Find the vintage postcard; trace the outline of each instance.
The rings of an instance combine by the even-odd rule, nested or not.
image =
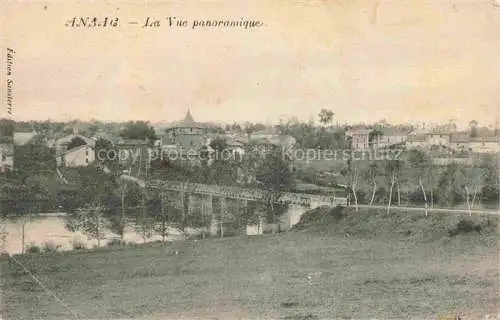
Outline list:
[[[286,319],[291,320],[356,319],[500,319],[500,0],[403,0],[105,1],[3,0],[0,9],[0,319]]]

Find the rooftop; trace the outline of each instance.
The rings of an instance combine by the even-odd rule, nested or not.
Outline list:
[[[478,136],[474,137],[470,137],[469,141],[472,142],[498,142],[500,141],[499,137],[491,136]]]
[[[347,129],[346,135],[366,135],[373,131],[373,129],[365,128],[352,128],[348,130]]]
[[[92,149],[94,148],[90,145],[86,144],[85,145],[81,145],[74,148],[68,149],[70,150],[65,150],[57,153],[56,156],[59,156],[75,152],[76,151],[81,149],[85,149],[87,148]]]
[[[0,143],[5,144],[12,144],[13,142],[13,137],[11,136],[0,136]]]
[[[425,135],[419,134],[421,135],[418,134],[414,135],[409,135],[407,138],[407,142],[424,142],[425,140]]]
[[[405,135],[409,134],[409,133],[408,129],[397,127],[384,127],[379,129],[381,132],[383,136],[398,136]]]
[[[451,134],[450,139],[451,142],[459,143],[464,142],[468,142],[470,137],[469,136],[469,132],[456,132]]]
[[[191,114],[190,110],[188,110],[186,115],[184,119],[180,121],[174,122],[167,126],[167,131],[168,129],[179,128],[204,128],[208,127],[208,125],[204,123],[195,122]]]
[[[36,135],[36,133],[34,132],[14,132],[13,135],[13,140],[14,144],[19,145],[24,145],[30,142]]]

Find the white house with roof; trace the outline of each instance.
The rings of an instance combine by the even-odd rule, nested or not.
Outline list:
[[[433,131],[425,134],[426,139],[425,142],[426,147],[432,148],[436,146],[445,147],[450,150],[457,152],[470,153],[495,153],[500,152],[500,138],[495,131],[487,128],[478,128],[474,133],[470,130],[466,131],[456,131],[452,132],[448,131]]]
[[[54,139],[52,139],[47,142],[47,146],[56,150],[56,154],[62,153],[68,150],[68,146],[74,138],[75,139],[80,139],[88,145],[93,146],[94,146],[95,140],[90,138],[88,138],[82,135],[78,134],[78,130],[75,128],[73,132],[73,133]]]
[[[450,145],[450,141],[451,133],[447,131],[434,131],[426,133],[426,143],[428,147],[438,146],[439,147],[449,147]]]
[[[460,132],[455,132],[450,135],[449,146],[450,149],[457,152],[469,152],[470,150],[470,145],[469,147],[470,139],[470,132],[466,131],[462,131]]]
[[[89,145],[82,145],[62,152],[56,156],[56,162],[59,167],[76,167],[87,166],[95,162],[95,154],[93,146]]]
[[[408,137],[409,132],[403,128],[395,127],[384,127],[379,130],[381,134],[377,136],[376,145],[379,148],[385,148],[390,147],[396,145],[404,145]]]
[[[356,150],[366,150],[370,148],[370,133],[374,130],[367,128],[362,127],[360,128],[353,128],[347,131],[346,132],[346,138],[350,138],[351,142],[351,149]]]
[[[500,152],[500,137],[491,136],[487,136],[485,137],[471,137],[469,141],[469,145],[468,146],[470,151],[474,153],[496,153]]]
[[[35,131],[31,131],[33,132],[14,132],[13,135],[13,144],[18,146],[22,146],[27,144],[32,141],[35,136],[37,135]]]
[[[272,137],[280,134],[276,128],[274,127],[267,127],[267,128],[251,133],[251,139],[258,138],[272,138]]]
[[[405,142],[405,147],[408,149],[423,149],[427,146],[426,141],[426,135],[424,134],[418,133],[416,132],[412,132],[408,134],[408,135]]]

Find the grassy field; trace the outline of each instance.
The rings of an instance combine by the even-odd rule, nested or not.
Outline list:
[[[467,319],[480,319],[487,314],[499,314],[500,283],[498,233],[485,218],[478,218],[483,227],[480,231],[450,236],[448,232],[458,221],[456,216],[441,218],[402,218],[408,215],[397,214],[384,224],[377,217],[360,219],[362,213],[345,212],[341,214],[310,214],[296,230],[276,235],[246,236],[221,239],[193,240],[171,243],[164,247],[159,244],[78,252],[66,252],[16,257],[51,293],[44,289],[12,259],[2,261],[3,319],[123,319],[130,318],[153,319],[322,319],[347,318],[435,319],[439,316],[463,311]],[[435,225],[438,231],[428,232]],[[63,301],[58,303],[52,293]],[[498,226],[498,218],[492,224]]]

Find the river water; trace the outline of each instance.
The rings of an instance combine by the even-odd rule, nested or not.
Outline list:
[[[72,250],[75,242],[79,243],[88,248],[96,247],[98,243],[96,239],[88,239],[85,235],[80,232],[73,232],[66,229],[66,218],[64,213],[58,214],[43,214],[35,216],[25,223],[24,230],[24,241],[25,247],[31,245],[36,245],[41,247],[47,244],[54,246],[59,246],[59,250]],[[0,242],[0,252],[6,252],[10,254],[22,253],[22,247],[23,222],[19,219],[11,219],[7,218],[0,221],[0,234],[5,234],[5,240]],[[298,222],[304,210],[297,210],[289,209],[282,218],[281,229],[284,230]],[[125,230],[124,239],[126,242],[137,243],[143,243],[144,239],[135,229],[133,225],[129,225]],[[254,225],[246,227],[246,235],[253,235],[261,234],[266,229],[273,226],[261,226]],[[186,235],[174,228],[169,228],[167,240],[180,240],[185,239]],[[106,238],[100,241],[101,246],[105,246],[109,241],[120,238],[108,230],[104,232]],[[185,228],[186,234],[198,234],[203,232],[199,229]],[[155,235],[147,239],[148,242],[161,240],[161,235]],[[488,206],[478,206],[474,209],[479,209],[488,208]],[[461,205],[461,209],[465,209]]]
[[[67,250],[73,250],[75,243],[83,244],[86,248],[92,248],[98,245],[97,239],[88,239],[83,233],[69,231],[66,227],[66,216],[63,212],[58,214],[42,214],[31,217],[24,225],[24,247],[35,245],[41,247],[45,245],[58,246],[60,251]],[[6,252],[10,254],[22,253],[23,243],[23,223],[22,219],[18,219],[6,218],[1,221],[1,228],[0,233],[5,234],[5,240],[0,242],[0,252]],[[139,243],[163,240],[160,235],[154,235],[146,240],[135,230],[134,225],[130,223],[127,227],[124,234],[124,241],[130,243]],[[304,210],[289,209],[281,218],[279,224],[282,231],[286,230],[292,225],[298,222]],[[187,235],[198,235],[202,233],[202,229],[187,228],[182,232],[175,228],[168,228],[167,232],[168,236],[166,240],[172,241],[185,239]],[[261,222],[255,225],[246,225],[246,235],[258,235],[277,227],[277,225],[267,224]],[[100,245],[104,246],[112,240],[119,239],[118,235],[114,234],[108,230],[103,230],[105,239],[100,241]],[[205,230],[207,234],[218,234],[219,226],[217,222]]]
[[[72,232],[66,229],[66,219],[64,214],[48,214],[33,217],[25,223],[24,230],[24,239],[25,247],[31,245],[36,245],[41,247],[47,244],[54,246],[59,246],[59,250],[72,250],[75,242],[81,243],[88,248],[96,247],[98,243],[96,239],[88,239],[82,232]],[[1,251],[11,254],[22,253],[22,246],[23,222],[19,219],[6,219],[2,221],[2,230],[5,235],[5,241],[3,241]],[[127,226],[123,239],[127,242],[140,243],[144,242],[143,237],[135,231],[133,226]],[[120,238],[108,230],[104,231],[105,239],[100,241],[101,246],[106,245],[109,241]],[[182,233],[173,228],[168,231],[169,235],[168,240],[177,240],[185,237]],[[161,236],[155,235],[147,240],[148,242],[152,241],[161,240]],[[190,232],[190,230],[185,231]]]

